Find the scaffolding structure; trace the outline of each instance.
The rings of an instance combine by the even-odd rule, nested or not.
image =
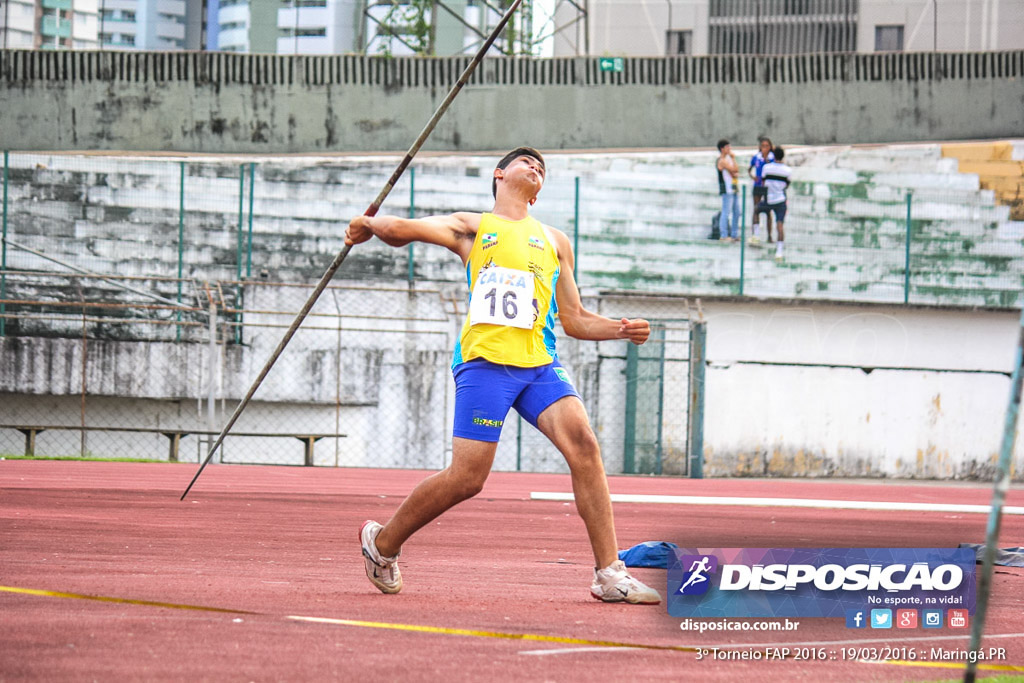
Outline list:
[[[357,44],[363,54],[447,56],[474,53],[490,33],[511,4],[510,0],[362,0],[362,18]],[[556,37],[570,41],[576,48],[576,55],[589,54],[587,0],[556,0],[552,6],[534,0],[524,0],[517,14],[495,42],[491,50],[493,55],[516,56],[550,56],[550,45]]]

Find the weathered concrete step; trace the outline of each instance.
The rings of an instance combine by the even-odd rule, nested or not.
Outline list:
[[[1024,161],[1019,161],[1007,160],[1005,161],[961,161],[959,165],[959,171],[962,173],[971,173],[983,176],[992,176],[1010,178],[1019,181],[1024,175]]]
[[[911,280],[912,286],[925,287],[946,287],[951,289],[974,290],[1019,290],[1024,283],[1024,273],[995,275],[967,272],[939,272],[924,270],[912,267],[911,272]]]
[[[798,241],[786,240],[786,261],[802,268],[822,271],[853,272],[865,266],[875,268],[885,265],[888,272],[902,274],[905,267],[905,253],[901,250],[888,250],[845,248],[837,248],[831,251],[806,245]],[[1000,279],[1024,276],[1024,266],[1019,258],[1006,255],[958,254],[954,257],[944,254],[934,254],[912,251],[910,256],[911,272],[940,276],[946,272],[952,276],[965,274],[980,275]],[[764,248],[751,250],[751,260],[770,257],[773,252],[769,245]]]
[[[950,304],[970,306],[1020,308],[1024,300],[1024,296],[1019,288],[1010,288],[978,287],[971,290],[938,285],[916,286],[912,287],[911,301],[915,303]]]
[[[1016,241],[1020,244],[1024,244],[1024,221],[1006,221],[999,224],[997,228],[997,234],[1000,239],[1011,240]]]
[[[951,143],[941,145],[941,151],[944,156],[968,162],[1013,160],[1014,144],[1008,141],[990,141],[988,142]]]
[[[693,277],[678,273],[666,273],[657,278],[647,278],[639,281],[634,274],[627,272],[603,271],[587,271],[581,280],[584,286],[591,288],[678,294],[691,293],[712,294],[710,293],[731,294],[737,292],[738,278],[716,279],[704,277]]]

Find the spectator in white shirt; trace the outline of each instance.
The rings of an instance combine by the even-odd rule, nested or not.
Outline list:
[[[762,167],[761,173],[766,189],[766,197],[758,206],[758,211],[774,213],[777,233],[776,252],[776,261],[782,261],[784,246],[784,222],[787,210],[787,189],[790,183],[791,170],[789,166],[783,163],[784,151],[781,147],[776,147],[773,151],[775,161],[767,163]]]

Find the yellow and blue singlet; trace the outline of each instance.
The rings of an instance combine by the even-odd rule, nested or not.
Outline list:
[[[496,364],[528,368],[551,364],[556,358],[554,324],[557,313],[555,291],[560,269],[557,251],[539,222],[531,217],[516,221],[505,219],[486,212],[481,218],[480,225],[466,264],[466,275],[471,297],[481,269],[495,266],[530,272],[534,277],[534,322],[530,329],[501,325],[483,324],[471,325],[468,312],[455,348],[453,369],[468,361],[481,358]]]

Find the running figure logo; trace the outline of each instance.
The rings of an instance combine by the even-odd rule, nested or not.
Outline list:
[[[678,591],[680,595],[701,595],[707,592],[711,584],[710,575],[716,573],[718,566],[718,558],[714,555],[681,555],[680,564],[684,568],[683,581]]]

